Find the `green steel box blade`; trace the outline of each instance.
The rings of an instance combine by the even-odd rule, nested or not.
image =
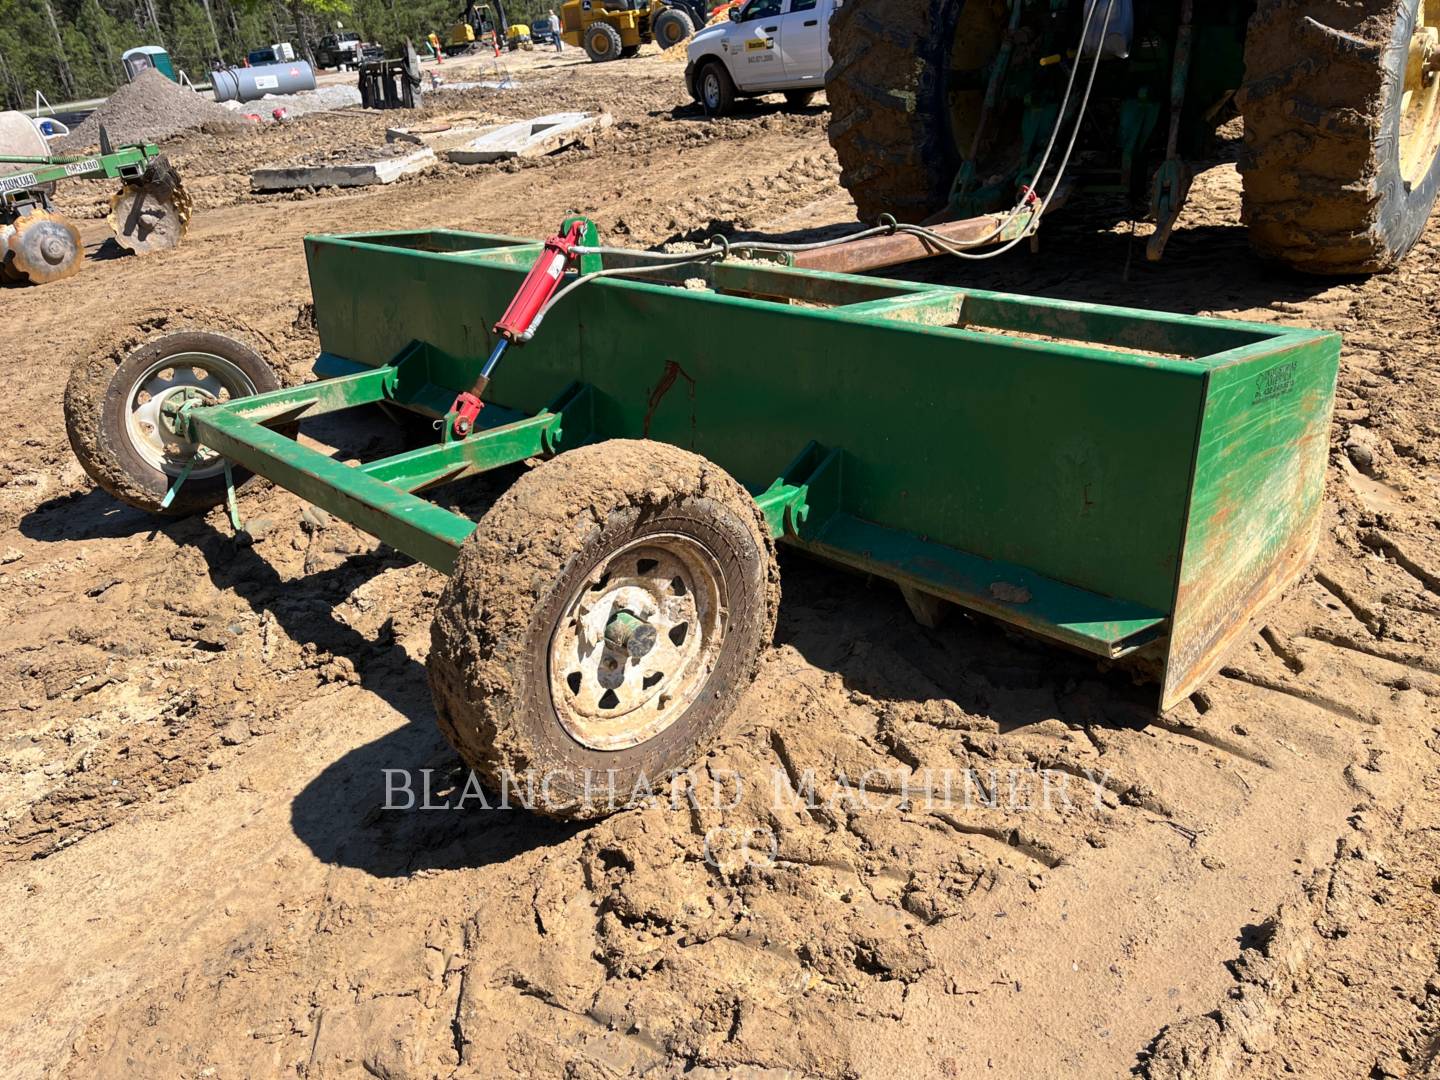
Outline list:
[[[605,267],[634,266],[633,276],[596,280],[560,301],[531,343],[506,357],[475,435],[351,469],[275,435],[261,425],[381,400],[439,418],[473,379],[495,343],[491,329],[541,248],[530,240],[439,231],[308,238],[307,253],[321,345],[316,371],[333,380],[195,411],[194,430],[201,440],[441,570],[447,570],[474,523],[416,493],[473,472],[612,438],[662,440],[702,454],[746,484],[782,541],[899,584],[909,597],[947,600],[1107,660],[1133,656],[1164,663],[1160,708],[1176,705],[1209,675],[1252,615],[1303,571],[1317,534],[1340,344],[1333,334],[728,261],[666,269],[607,254]]]

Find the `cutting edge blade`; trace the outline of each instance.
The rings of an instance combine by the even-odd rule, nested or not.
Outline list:
[[[177,246],[187,233],[193,203],[177,175],[167,191],[138,184],[127,183],[112,196],[107,221],[119,245],[136,254],[146,254],[153,251],[166,250]],[[175,229],[157,231],[152,226],[141,238],[138,225],[134,231],[127,232],[135,198],[142,198],[142,208],[159,209],[168,217],[172,216],[176,223]]]

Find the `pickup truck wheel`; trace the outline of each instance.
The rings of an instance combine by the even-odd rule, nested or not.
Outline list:
[[[755,501],[735,479],[697,454],[654,442],[612,440],[565,453],[523,475],[486,513],[462,549],[436,612],[427,667],[440,728],[467,764],[499,790],[533,792],[537,811],[588,820],[619,809],[643,779],[660,791],[671,774],[688,768],[712,741],[755,676],[760,652],[773,639],[780,585],[772,540]]]
[[[607,23],[598,22],[591,25],[585,32],[584,47],[591,60],[595,62],[604,62],[618,59],[621,55],[624,46],[619,32]]]
[[[791,90],[784,93],[785,100],[792,109],[803,109],[809,106],[813,100],[816,92],[812,90]]]
[[[732,110],[736,95],[736,88],[728,72],[720,62],[711,60],[702,68],[697,78],[700,102],[710,116],[727,116]]]

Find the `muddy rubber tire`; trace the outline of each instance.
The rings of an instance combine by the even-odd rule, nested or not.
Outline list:
[[[1401,174],[1399,144],[1401,105],[1411,28],[1420,0],[1260,0],[1246,36],[1246,82],[1238,97],[1245,124],[1245,143],[1239,166],[1244,182],[1244,211],[1252,245],[1259,254],[1305,272],[1325,274],[1369,273],[1392,269],[1419,238],[1440,188],[1440,153],[1420,179],[1408,188]]]
[[[698,102],[710,117],[723,117],[729,115],[733,110],[737,95],[736,87],[724,64],[717,60],[711,60],[704,63],[696,74],[695,81]]]
[[[773,545],[756,503],[732,477],[700,456],[660,443],[616,440],[568,452],[522,476],[487,512],[461,552],[434,619],[428,670],[440,728],[467,764],[499,791],[508,776],[511,792],[526,788],[520,777],[533,777],[537,811],[575,819],[594,819],[620,808],[601,790],[586,799],[585,776],[599,789],[615,769],[614,791],[628,795],[642,773],[659,789],[669,774],[690,767],[718,732],[754,676],[759,655],[773,636],[780,589]],[[562,721],[552,686],[552,646],[597,572],[609,579],[609,557],[647,539],[679,536],[714,554],[713,565],[724,588],[718,611],[722,632],[702,678],[691,679],[683,710],[637,744],[606,751],[581,742]],[[549,775],[551,784],[543,791],[538,779]]]
[[[831,109],[829,137],[841,164],[841,183],[854,198],[861,221],[873,221],[888,212],[901,221],[919,222],[945,206],[961,161],[949,133],[945,74],[949,61],[950,33],[964,0],[916,0],[900,4],[890,0],[850,0],[836,11],[831,22],[831,65],[825,82]]]
[[[784,98],[789,108],[798,110],[807,108],[813,101],[817,91],[807,90],[792,90],[784,92]]]
[[[182,331],[151,340],[120,359],[109,355],[86,356],[73,369],[64,395],[64,413],[69,443],[84,470],[96,484],[118,500],[144,511],[171,517],[182,517],[207,510],[226,501],[226,486],[223,474],[186,480],[169,507],[160,506],[175,478],[141,457],[128,434],[128,393],[136,377],[162,358],[192,352],[207,353],[222,358],[244,373],[257,394],[281,388],[280,381],[270,364],[250,346],[223,335],[199,331]],[[231,471],[237,487],[250,478],[250,473],[237,467]]]
[[[694,35],[695,28],[688,14],[677,9],[669,9],[658,15],[654,21],[652,31],[655,42],[664,50],[669,50]]]
[[[591,60],[595,62],[606,62],[619,59],[624,47],[620,33],[613,27],[606,23],[596,22],[584,31],[584,48]]]

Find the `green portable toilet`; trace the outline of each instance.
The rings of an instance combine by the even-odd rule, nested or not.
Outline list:
[[[157,46],[143,46],[130,49],[123,53],[121,58],[128,80],[132,81],[144,70],[154,68],[171,80],[178,81],[174,66],[167,50]]]

